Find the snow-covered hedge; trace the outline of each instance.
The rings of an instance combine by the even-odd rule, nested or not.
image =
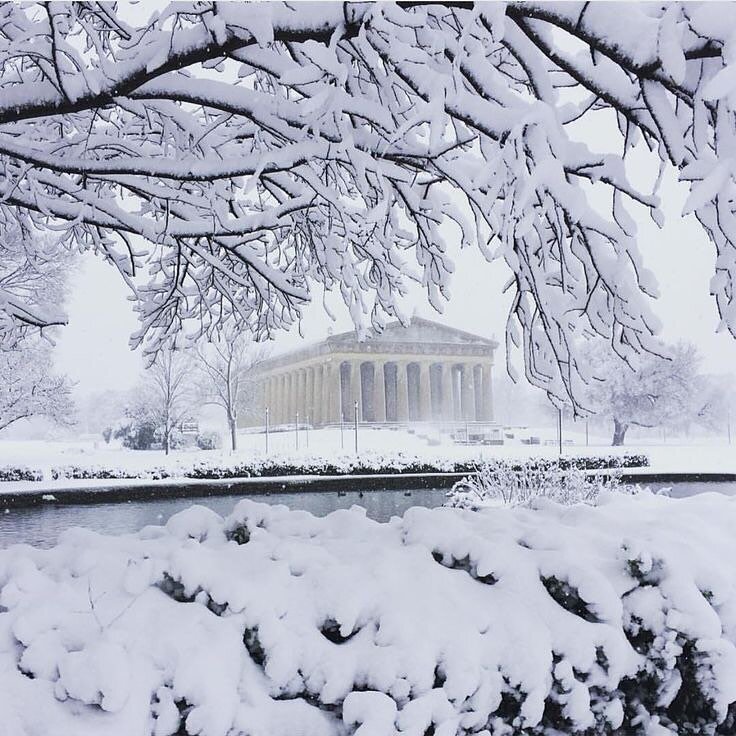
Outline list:
[[[399,736],[614,734],[733,734],[736,727],[736,499],[709,493],[681,500],[645,494],[604,496],[597,507],[582,505],[473,511],[415,508],[388,523],[372,522],[359,508],[337,511],[324,518],[243,500],[227,519],[196,506],[172,518],[165,528],[149,527],[137,535],[109,538],[82,529],[65,532],[58,547],[49,551],[20,546],[0,551],[0,725],[12,736],[168,736],[173,734],[279,736]]]
[[[325,456],[275,455],[228,463],[207,460],[188,465],[174,465],[170,467],[132,468],[69,465],[54,467],[51,471],[52,479],[162,479],[176,477],[203,479],[215,479],[249,477],[268,477],[316,474],[325,475],[460,472],[475,472],[480,464],[478,460],[464,461],[425,457],[403,453],[364,452],[358,456],[346,454]],[[574,468],[586,470],[647,466],[649,462],[647,455],[627,454],[599,456],[575,456],[552,459],[535,458],[515,461],[489,460],[488,463],[501,463],[515,470],[530,468],[541,469],[554,465],[563,469]],[[0,469],[0,480],[33,479],[12,476],[11,471],[37,473],[36,481],[41,479],[40,471],[5,468],[9,476],[4,478]]]
[[[0,482],[5,481],[38,481],[42,479],[42,472],[36,469],[32,469],[24,466],[5,466],[0,468]]]
[[[509,462],[503,460],[473,461],[461,461],[438,458],[433,459],[401,453],[392,454],[366,452],[359,456],[351,455],[306,458],[298,456],[278,456],[256,459],[230,466],[217,466],[207,462],[198,463],[189,471],[185,471],[185,477],[204,478],[265,477],[291,475],[314,474],[326,475],[455,472],[474,472],[482,465],[504,464],[517,471],[528,467],[539,468],[554,466],[563,469],[577,468],[585,470],[648,466],[649,462],[646,455],[620,455],[565,457],[553,460],[536,458]]]
[[[115,467],[97,466],[88,467],[84,466],[67,465],[52,468],[51,473],[52,480],[67,479],[83,480],[92,479],[108,480],[113,479],[145,479],[158,480],[172,477],[173,473],[165,468],[151,468],[144,470]]]

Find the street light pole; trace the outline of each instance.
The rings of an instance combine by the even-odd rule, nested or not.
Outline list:
[[[295,437],[296,449],[298,452],[299,448],[299,413],[297,410],[296,414],[295,429]]]
[[[269,407],[266,407],[265,414],[265,453],[268,454],[269,452]]]
[[[562,446],[563,442],[562,435],[562,409],[558,407],[558,433],[559,453],[560,457],[562,454]]]
[[[357,456],[358,450],[358,403],[356,400],[354,403],[354,442],[355,452]]]
[[[731,438],[731,421],[730,407],[731,406],[727,407],[727,427],[728,443],[730,446],[732,441]]]

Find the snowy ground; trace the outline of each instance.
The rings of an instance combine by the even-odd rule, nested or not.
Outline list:
[[[497,509],[476,513],[450,509],[414,509],[384,525],[367,519],[359,508],[335,512],[324,518],[244,500],[226,520],[198,506],[173,517],[165,527],[149,527],[136,535],[110,538],[79,529],[65,533],[58,548],[43,551],[20,545],[0,552],[0,732],[4,736],[162,736],[185,732],[202,736],[336,736],[509,735],[537,726],[536,734],[609,733],[644,734],[711,733],[736,699],[736,541],[736,500],[713,494],[677,501],[647,494],[604,498],[600,507],[543,505],[540,509]]]
[[[239,438],[239,450],[234,454],[226,450],[212,451],[186,450],[172,452],[167,458],[162,451],[131,451],[93,439],[70,442],[0,440],[0,466],[27,466],[48,472],[51,467],[74,465],[80,467],[110,467],[134,471],[155,468],[165,468],[173,471],[203,461],[216,465],[228,466],[247,459],[266,456],[265,435],[242,433]],[[595,455],[642,453],[649,456],[651,465],[649,472],[736,472],[736,447],[722,441],[715,443],[674,441],[670,444],[631,444],[621,448],[613,448],[596,438],[586,447],[584,435],[569,432],[564,436],[575,443],[563,447],[564,454]],[[411,433],[405,430],[380,430],[361,428],[359,432],[359,452],[404,453],[424,458],[456,460],[503,457],[557,457],[558,451],[551,432],[538,432],[548,444],[524,445],[515,440],[501,446],[464,446],[447,443],[431,444],[421,429]],[[293,431],[272,433],[269,438],[269,456],[278,454],[303,457],[330,457],[354,454],[354,436],[351,428],[346,428],[342,434],[338,428],[299,433],[299,448]]]

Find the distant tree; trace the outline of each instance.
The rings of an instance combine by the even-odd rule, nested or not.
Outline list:
[[[134,400],[125,407],[122,418],[112,427],[112,436],[121,441],[124,447],[135,450],[149,450],[157,438],[158,418],[150,402],[145,395],[139,394]],[[107,438],[107,430],[103,434]]]
[[[642,355],[631,365],[620,359],[606,344],[599,343],[594,347],[590,347],[585,350],[590,375],[587,391],[587,406],[597,415],[611,417],[614,425],[612,442],[614,446],[623,445],[626,433],[630,426],[653,427],[664,426],[698,416],[698,390],[702,381],[697,371],[699,359],[695,347],[684,343],[679,343],[670,349],[662,348],[662,355],[646,353]]]
[[[72,385],[67,376],[54,374],[51,352],[51,344],[40,338],[30,338],[19,343],[11,350],[0,350],[0,431],[19,420],[35,416],[44,416],[61,425],[68,426],[74,423],[74,407],[71,395]]]
[[[734,377],[727,375],[702,375],[697,377],[694,399],[694,411],[692,416],[686,418],[686,424],[693,423],[698,425],[711,432],[717,432],[721,433],[730,431],[730,420],[736,406],[736,395],[734,395]]]
[[[253,383],[250,379],[251,370],[265,357],[265,349],[260,345],[254,343],[248,334],[230,329],[218,335],[208,342],[201,342],[196,349],[196,357],[200,370],[200,378],[198,384],[200,403],[218,405],[225,411],[230,435],[231,448],[234,452],[237,448],[237,419],[240,412],[252,404],[253,394]]]
[[[188,354],[178,350],[163,350],[158,353],[154,362],[146,371],[145,382],[150,403],[150,409],[155,419],[157,435],[167,455],[173,447],[177,429],[191,411],[194,400],[193,385],[193,364]]]

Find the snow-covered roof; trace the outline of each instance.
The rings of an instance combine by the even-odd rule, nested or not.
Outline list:
[[[371,330],[362,338],[353,330],[329,336],[321,342],[291,351],[262,362],[259,366],[259,370],[264,371],[312,359],[322,355],[337,353],[391,353],[407,355],[435,354],[489,356],[491,360],[498,344],[495,340],[481,336],[423,318],[414,317],[409,325],[402,325],[398,320],[389,324],[381,331]]]

